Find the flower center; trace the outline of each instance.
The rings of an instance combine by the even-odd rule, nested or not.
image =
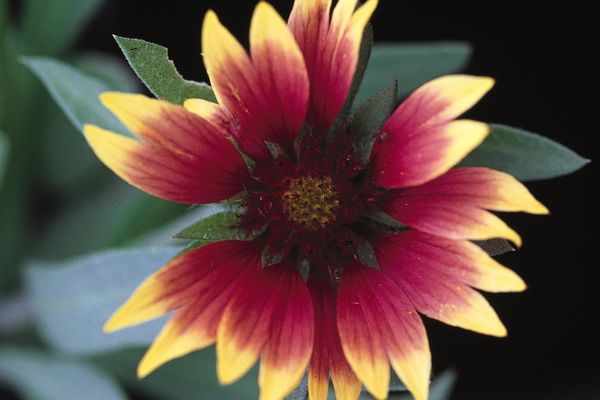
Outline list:
[[[303,177],[295,178],[290,181],[289,185],[282,195],[282,202],[283,210],[288,219],[308,230],[312,231],[322,229],[335,219],[335,212],[339,205],[338,195],[335,190],[332,178],[328,176],[322,177],[305,176]]]

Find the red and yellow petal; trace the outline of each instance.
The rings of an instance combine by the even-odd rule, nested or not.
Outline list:
[[[434,259],[445,254],[441,251],[421,246],[418,239],[428,240],[428,244],[444,245],[444,241],[429,238],[422,233],[404,235],[401,239],[391,237],[381,240],[376,247],[376,253],[383,270],[387,275],[391,276],[419,312],[450,325],[457,326],[480,333],[496,336],[506,336],[506,329],[495,312],[483,296],[461,281],[459,277],[455,277],[458,271],[452,271],[452,257],[447,261],[445,269],[439,265],[444,261]],[[447,253],[457,247],[452,245]],[[518,279],[512,279],[517,283]],[[416,243],[415,247],[410,245]]]
[[[428,342],[423,324],[416,311],[399,287],[388,275],[375,269],[358,266],[349,266],[344,270],[338,294],[338,326],[342,347],[349,363],[358,377],[373,396],[378,399],[387,398],[389,382],[389,362],[398,376],[417,400],[427,400],[431,362],[431,357]]]
[[[282,273],[287,275],[286,297],[281,299],[277,310],[272,317],[270,333],[261,356],[259,379],[260,396],[261,400],[276,400],[281,399],[292,391],[300,382],[305,372],[313,350],[314,334],[314,319],[312,302],[306,285],[300,274],[296,271],[292,265],[284,265],[275,268],[287,269]]]
[[[174,349],[168,350],[170,346],[180,346],[172,340],[177,339],[171,334],[175,331],[185,336],[190,333],[202,341],[214,341],[216,327],[215,316],[223,304],[231,285],[235,285],[243,271],[260,262],[260,250],[252,242],[238,241],[226,241],[209,244],[181,255],[170,261],[158,271],[145,280],[123,305],[114,313],[104,326],[105,332],[111,332],[142,323],[159,317],[171,311],[180,309],[174,319],[168,323],[153,345],[161,348],[165,351],[180,354],[181,350]],[[196,314],[189,312],[194,304],[203,304],[209,309],[203,310],[196,309]],[[187,332],[186,324],[194,325],[197,332]],[[155,352],[155,357],[166,357]],[[206,305],[214,303],[214,307]],[[184,342],[189,339],[182,337]]]
[[[391,188],[403,188],[423,184],[445,173],[459,162],[482,142],[489,133],[489,128],[486,124],[469,120],[458,120],[437,124],[426,124],[410,132],[399,129],[388,121],[375,142],[371,154],[371,169],[376,183],[382,187]]]
[[[394,235],[382,234],[374,241],[377,258],[384,264],[407,264],[418,270],[433,271],[440,275],[444,275],[450,280],[455,280],[467,285],[489,292],[518,292],[526,289],[526,285],[518,275],[509,269],[501,265],[478,246],[466,240],[452,240],[432,235],[416,230],[410,230]]]
[[[518,233],[511,228],[503,221],[495,215],[485,210],[458,202],[442,201],[431,199],[423,199],[417,200],[410,198],[404,198],[400,194],[384,205],[384,210],[399,221],[408,226],[430,234],[456,240],[468,239],[473,240],[485,240],[495,238],[503,238],[511,241],[518,247],[522,245],[522,240]]]
[[[456,164],[483,141],[490,129],[484,124],[472,121],[451,121],[475,104],[492,87],[494,82],[492,78],[461,75],[448,75],[431,81],[419,88],[405,100],[385,123],[373,147],[371,155],[371,164],[377,184],[390,188],[408,187],[422,184],[441,175]]]
[[[548,209],[532,196],[526,187],[509,174],[487,168],[475,167],[454,168],[436,179],[419,186],[405,189],[401,193],[401,199],[420,200],[458,203],[491,210],[510,212],[520,211],[535,214],[548,214]]]
[[[377,0],[369,0],[357,8],[357,0],[339,0],[329,21],[330,0],[300,0],[295,3],[288,23],[304,55],[311,83],[311,94],[309,116],[309,122],[318,132],[326,132],[334,121],[341,110],[349,93],[357,66],[361,42],[364,30],[377,5]]]
[[[357,400],[361,390],[361,384],[346,360],[342,350],[336,323],[336,299],[334,290],[328,279],[317,270],[312,270],[308,282],[309,288],[315,313],[315,334],[314,348],[308,372],[308,390],[310,400],[327,400],[329,380],[330,375],[332,380],[337,400]]]
[[[258,268],[244,278],[244,284],[235,291],[223,315],[217,331],[217,375],[222,384],[232,383],[246,373],[263,353],[259,381],[262,399],[275,399],[283,397],[295,387],[300,381],[309,361],[312,350],[314,330],[312,306],[306,285],[296,269],[286,263],[264,269]]]
[[[242,182],[248,174],[247,167],[238,151],[213,125],[180,107],[163,101],[151,99],[140,95],[113,93],[104,93],[101,97],[104,104],[119,117],[126,126],[143,140],[139,141],[90,125],[85,125],[84,132],[87,140],[99,159],[120,177],[139,189],[158,197],[173,201],[191,204],[201,204],[224,200],[235,195],[243,189]]]
[[[207,71],[219,102],[232,115],[239,126],[231,126],[232,133],[240,143],[244,151],[254,158],[263,158],[268,156],[268,150],[264,144],[265,140],[280,144],[286,149],[291,149],[295,138],[299,134],[305,118],[308,105],[309,87],[308,77],[302,55],[291,33],[285,23],[273,8],[265,2],[260,2],[255,9],[250,31],[251,59],[239,43],[220,22],[214,12],[210,11],[205,16],[202,32],[202,50]]]
[[[426,125],[433,125],[447,122],[456,118],[476,104],[494,85],[494,80],[489,77],[484,77],[464,75],[448,75],[433,80],[426,83],[413,92],[397,109],[386,123],[387,130],[409,134]]]

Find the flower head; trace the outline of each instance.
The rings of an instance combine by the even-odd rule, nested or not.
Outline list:
[[[235,197],[241,200],[239,226],[250,239],[213,242],[181,254],[147,279],[105,325],[109,332],[175,312],[140,362],[138,373],[144,377],[165,362],[216,343],[218,379],[225,384],[236,381],[261,358],[259,380],[262,400],[280,399],[292,391],[308,368],[310,399],[325,399],[330,376],[338,399],[357,399],[362,385],[377,398],[387,398],[391,367],[418,400],[427,399],[430,366],[429,344],[419,313],[446,323],[490,335],[503,336],[507,332],[490,306],[474,288],[492,292],[524,290],[525,285],[517,275],[497,263],[472,241],[503,237],[520,246],[521,237],[490,211],[548,212],[520,183],[507,174],[484,168],[452,168],[485,138],[490,128],[481,122],[455,119],[476,103],[494,84],[491,78],[456,75],[441,77],[420,87],[395,110],[378,133],[365,164],[343,119],[355,77],[363,32],[378,1],[339,0],[332,12],[329,0],[297,0],[287,25],[270,5],[260,1],[251,20],[249,54],[210,11],[206,15],[202,31],[202,55],[219,104],[197,99],[186,100],[184,107],[134,94],[104,93],[100,99],[140,140],[124,137],[94,126],[85,126],[86,137],[99,158],[119,176],[140,189],[164,199],[189,204],[205,204]],[[374,214],[396,219],[393,225],[378,223]]]

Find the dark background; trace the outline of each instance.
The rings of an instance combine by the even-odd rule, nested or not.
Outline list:
[[[551,209],[552,216],[507,216],[508,221],[522,234],[525,244],[520,251],[503,256],[502,261],[523,276],[530,288],[523,294],[487,295],[509,329],[509,338],[499,339],[478,335],[427,320],[436,374],[452,366],[461,374],[453,399],[600,399],[600,368],[597,363],[598,311],[596,269],[599,263],[591,258],[595,241],[595,199],[592,194],[596,184],[595,165],[591,164],[575,175],[528,185],[533,193]],[[439,4],[429,2],[382,0],[373,20],[376,41],[466,40],[473,44],[475,52],[466,72],[496,77],[497,86],[471,114],[475,118],[491,122],[500,122],[538,132],[562,143],[588,158],[596,159],[596,137],[598,133],[598,62],[591,59],[598,51],[599,15],[583,2],[480,2],[478,6],[452,1]],[[205,11],[211,7],[242,42],[246,43],[249,23],[255,1],[177,0],[159,2],[111,0],[107,2],[86,29],[77,47],[120,53],[110,34],[141,38],[167,46],[180,72],[188,79],[206,80],[200,53],[200,26]],[[293,1],[271,0],[286,18]]]

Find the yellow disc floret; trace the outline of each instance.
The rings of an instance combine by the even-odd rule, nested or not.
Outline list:
[[[308,230],[317,230],[323,228],[335,219],[335,212],[339,205],[338,197],[331,177],[320,177],[306,176],[292,179],[287,189],[283,192],[282,199],[283,210],[290,220],[302,226]]]

